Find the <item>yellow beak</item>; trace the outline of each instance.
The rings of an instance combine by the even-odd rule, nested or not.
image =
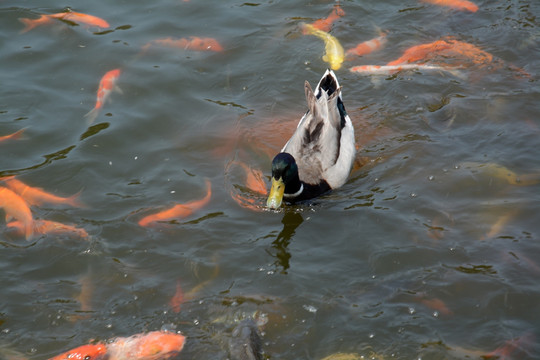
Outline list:
[[[272,184],[269,197],[268,196],[267,203],[267,207],[275,209],[279,208],[281,205],[284,193],[285,185],[281,177],[278,179],[272,178]]]

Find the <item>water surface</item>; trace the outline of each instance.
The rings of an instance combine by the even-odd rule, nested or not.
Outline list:
[[[539,184],[513,183],[489,171],[498,164],[523,177],[540,173],[539,69],[539,5],[535,0],[477,1],[479,11],[469,13],[411,1],[340,2],[346,14],[330,30],[347,49],[387,31],[387,45],[381,50],[347,62],[336,73],[343,88],[344,102],[356,128],[359,164],[344,187],[308,203],[286,207],[279,212],[255,211],[239,206],[230,196],[231,191],[259,200],[244,187],[245,176],[238,160],[262,171],[269,182],[271,154],[279,150],[305,110],[304,80],[315,85],[326,69],[323,43],[315,37],[301,35],[300,24],[328,16],[334,2],[270,1],[248,3],[229,1],[188,1],[69,3],[52,0],[45,3],[4,1],[0,5],[0,136],[26,127],[23,139],[1,143],[0,175],[14,175],[29,184],[63,196],[80,192],[85,208],[45,205],[31,208],[35,218],[75,224],[90,233],[89,241],[66,236],[43,235],[26,242],[0,223],[1,347],[22,353],[30,359],[46,359],[81,344],[165,328],[179,330],[189,338],[180,358],[214,359],[227,357],[226,343],[236,320],[258,311],[269,316],[263,331],[264,353],[273,359],[321,359],[337,351],[402,359],[478,358],[514,339],[522,339],[510,358],[536,358],[540,352],[537,342],[540,326]],[[449,37],[471,43],[501,59],[506,66],[496,69],[473,67],[462,71],[463,76],[417,71],[402,72],[390,76],[368,77],[348,72],[353,65],[384,64],[400,56],[408,47]],[[213,182],[212,200],[201,211],[163,226],[143,229],[136,221],[154,211],[204,197],[206,178]],[[17,19],[69,9],[105,18],[112,26],[105,31],[59,21],[21,34],[23,26]],[[224,52],[203,52],[157,47],[141,56],[141,46],[156,38],[213,37],[223,45]],[[114,93],[91,127],[83,117],[95,104],[98,83],[103,74],[117,67],[123,71],[117,83],[123,93]],[[185,292],[204,284],[175,314],[168,304],[179,280]],[[532,76],[520,78],[513,67],[522,69]]]

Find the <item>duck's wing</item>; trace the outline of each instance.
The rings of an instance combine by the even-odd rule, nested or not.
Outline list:
[[[323,179],[333,188],[343,185],[350,171],[355,149],[354,144],[354,133],[351,122],[345,111],[341,98],[341,89],[336,77],[332,71],[327,70],[321,79],[314,92],[308,82],[305,83],[305,93],[308,106],[308,110],[300,121],[294,134],[281,151],[289,153],[295,158],[298,166],[300,179],[308,184],[319,184]]]

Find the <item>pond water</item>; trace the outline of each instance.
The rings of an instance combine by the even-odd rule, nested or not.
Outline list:
[[[304,80],[315,85],[328,66],[321,58],[326,50],[320,38],[303,35],[301,24],[328,17],[337,3],[322,0],[241,2],[206,0],[83,2],[0,1],[0,137],[25,128],[22,138],[0,141],[0,176],[9,176],[62,197],[79,193],[80,207],[44,203],[30,207],[34,219],[55,221],[85,229],[88,239],[69,233],[36,235],[28,241],[0,221],[0,353],[6,358],[46,359],[83,344],[162,329],[181,331],[188,338],[179,359],[225,359],[234,322],[258,312],[268,318],[261,330],[265,357],[273,359],[321,359],[338,352],[379,359],[475,359],[503,347],[508,359],[534,359],[540,355],[540,221],[540,90],[537,71],[540,65],[540,3],[535,0],[476,0],[478,12],[463,11],[413,0],[340,1],[345,15],[335,20],[329,32],[347,49],[385,33],[386,44],[376,51],[348,59],[336,73],[343,90],[344,102],[355,127],[359,160],[346,185],[309,202],[269,211],[259,208],[265,197],[247,189],[245,166],[261,170],[269,186],[271,157],[282,147],[305,111]],[[401,56],[407,48],[449,38],[471,44],[495,57],[496,63],[461,65],[457,73],[416,69],[375,76],[350,72],[355,65],[383,65]],[[212,185],[210,202],[190,215],[148,227],[138,226],[142,217],[175,205],[204,198],[207,178]],[[70,10],[107,19],[109,29],[58,19],[25,32],[21,19]],[[94,107],[100,78],[112,69],[122,69],[116,83],[122,92],[113,91],[92,124],[84,116]],[[155,39],[188,39],[193,36],[215,39],[224,49],[218,51],[162,46]],[[179,309],[169,305],[179,284],[185,295]],[[230,194],[246,197],[256,208],[241,206]]]

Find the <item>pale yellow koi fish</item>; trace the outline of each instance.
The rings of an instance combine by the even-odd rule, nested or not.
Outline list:
[[[303,27],[305,33],[316,36],[323,40],[325,44],[325,54],[322,58],[324,61],[329,63],[332,70],[336,70],[340,69],[345,57],[344,50],[338,39],[326,32],[318,29],[310,24],[304,24]]]

